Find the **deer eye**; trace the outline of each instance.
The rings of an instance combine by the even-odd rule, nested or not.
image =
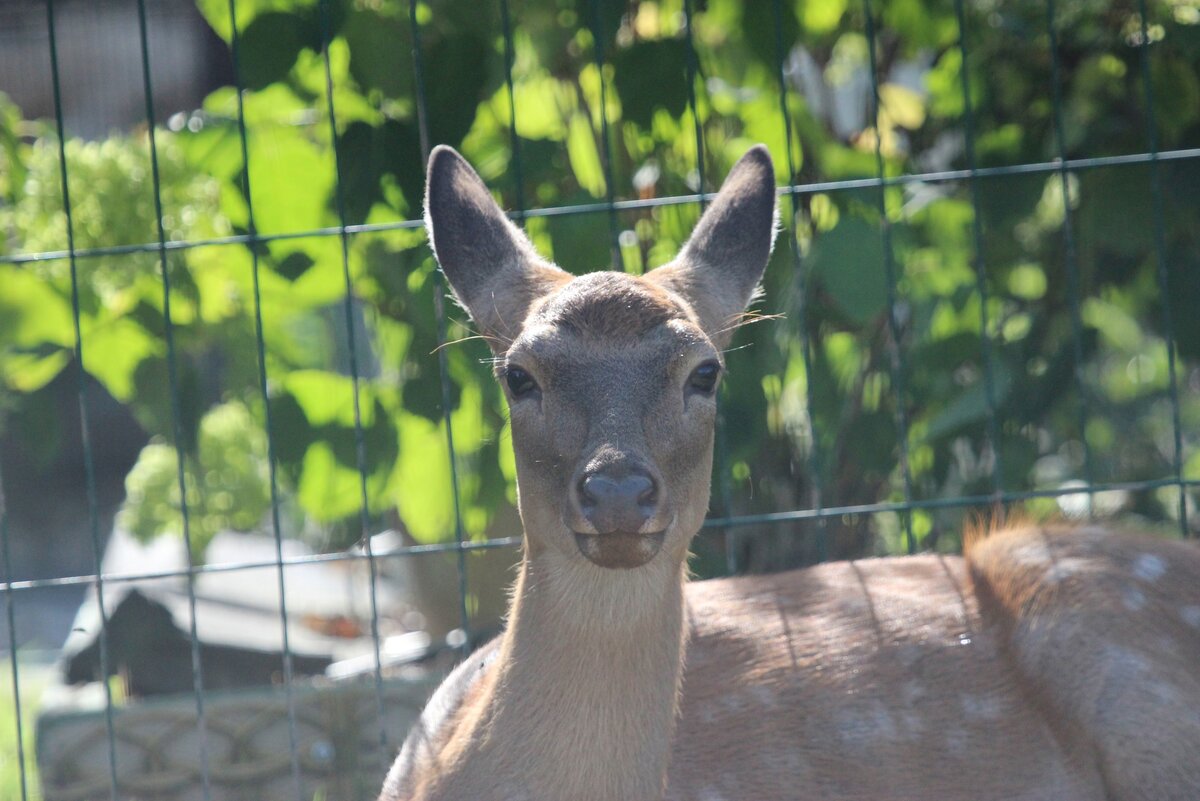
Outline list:
[[[513,398],[523,398],[539,388],[537,383],[527,371],[519,367],[508,366],[505,371],[505,379]]]
[[[695,368],[688,380],[688,388],[704,395],[711,395],[714,391],[721,372],[721,366],[715,361],[707,361]]]

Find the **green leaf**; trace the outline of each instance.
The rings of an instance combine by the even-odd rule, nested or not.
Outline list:
[[[71,309],[68,301],[31,271],[12,265],[0,265],[0,347],[14,345],[24,348],[31,348],[43,343],[50,343],[66,347],[74,347],[74,333]]]
[[[1097,297],[1084,299],[1080,314],[1084,323],[1100,332],[1103,339],[1113,347],[1126,352],[1137,352],[1141,347],[1145,337],[1137,320],[1126,310],[1116,304]]]
[[[284,387],[297,401],[311,425],[315,427],[334,425],[350,428],[355,427],[353,388],[353,381],[349,378],[335,373],[318,370],[294,370],[287,375],[283,382]],[[372,425],[374,406],[369,395],[369,388],[363,383],[359,383],[361,423],[365,427]]]
[[[688,104],[687,69],[687,46],[682,39],[663,39],[654,41],[642,41],[617,51],[613,58],[614,74],[613,83],[621,102],[624,118],[646,129],[650,128],[656,109],[664,109],[676,119],[682,115]]]
[[[387,120],[378,126],[359,121],[351,123],[339,138],[337,152],[339,160],[344,211],[348,223],[355,224],[366,222],[374,204],[387,202],[383,184],[385,176],[393,178],[403,194],[404,200],[395,210],[401,213],[420,208],[423,200],[423,170],[419,134],[410,123]]]
[[[249,139],[250,178],[257,226],[260,233],[279,233],[317,229],[336,222],[327,205],[334,186],[334,166],[332,153],[320,147],[305,135],[305,129],[289,126],[270,126]]]
[[[343,465],[337,459],[330,444],[323,441],[317,441],[308,448],[304,456],[298,491],[298,499],[308,514],[319,521],[333,521],[352,515],[361,508],[360,478],[357,470]]]
[[[571,118],[567,143],[568,154],[572,171],[578,184],[595,198],[604,197],[606,190],[606,183],[601,161],[597,148],[595,133],[586,115],[577,113]]]
[[[301,9],[313,9],[322,0],[238,0],[236,4],[238,27],[239,31],[244,31],[259,16],[270,11],[293,11]],[[216,33],[227,42],[231,41],[232,27],[230,17],[230,3],[226,0],[196,0],[197,7],[206,20]]]
[[[8,386],[20,392],[29,393],[42,388],[57,376],[70,359],[70,352],[65,350],[55,350],[48,354],[24,353],[0,353],[0,374]]]
[[[815,35],[827,34],[836,30],[847,8],[847,0],[805,0],[802,7],[802,19],[805,32]]]
[[[138,540],[145,542],[166,534],[183,536],[182,504],[185,499],[188,512],[188,531],[194,560],[202,564],[205,549],[215,535],[224,531],[253,531],[260,527],[271,504],[266,458],[266,437],[261,427],[247,408],[237,401],[214,406],[199,423],[197,454],[184,459],[185,498],[180,499],[177,451],[175,447],[156,440],[144,447],[126,479],[126,496],[116,522]]]
[[[925,436],[926,442],[933,442],[956,433],[965,427],[977,423],[986,418],[989,413],[986,381],[981,378],[948,403],[939,413],[930,420]],[[995,362],[993,366],[993,387],[995,404],[999,407],[1007,398],[1012,386],[1012,374],[1002,362]]]
[[[1007,283],[1009,291],[1016,297],[1026,300],[1039,300],[1046,294],[1047,286],[1046,274],[1041,265],[1033,263],[1023,263],[1015,266],[1009,273]]]
[[[429,133],[432,141],[459,144],[472,127],[477,107],[490,94],[489,81],[499,86],[499,74],[488,75],[487,56],[493,52],[489,42],[472,33],[454,33],[446,32],[425,42],[426,98],[429,109]]]
[[[816,238],[810,258],[811,270],[834,299],[842,311],[858,324],[864,324],[883,312],[887,303],[887,290],[880,230],[861,218],[843,213],[836,227]]]
[[[514,103],[519,110],[517,126],[521,136],[527,139],[546,139],[562,142],[567,136],[568,131],[564,119],[564,112],[573,112],[577,106],[575,94],[565,83],[547,75],[538,75],[523,80],[514,87]],[[502,113],[508,114],[507,97],[503,97]]]
[[[412,70],[409,56],[411,47],[410,27],[406,21],[371,10],[358,9],[349,14],[343,34],[350,47],[350,74],[364,91],[379,90],[386,96],[396,98],[413,96]]]
[[[599,214],[576,214],[549,218],[548,223],[553,259],[567,270],[578,273],[594,270],[607,264],[611,258],[609,249],[610,235],[606,218]],[[587,199],[584,197],[569,198],[569,202],[578,202]]]
[[[454,534],[454,503],[444,426],[414,415],[404,415],[399,419],[400,441],[400,453],[393,482],[395,503],[399,514],[409,532],[418,542],[429,543],[444,541]]]
[[[921,127],[925,120],[926,112],[924,98],[917,92],[910,88],[897,83],[883,83],[879,88],[879,97],[882,113],[886,114],[888,118],[897,125],[911,130],[915,130]]]
[[[120,318],[109,322],[84,328],[84,344],[83,357],[85,369],[105,386],[113,397],[123,402],[134,401],[136,371],[145,360],[166,354],[165,342],[128,318]]]
[[[240,75],[244,86],[252,90],[261,89],[285,77],[295,63],[301,51],[305,49],[318,50],[321,46],[321,31],[312,19],[294,14],[271,12],[259,16],[242,32],[239,49]]]

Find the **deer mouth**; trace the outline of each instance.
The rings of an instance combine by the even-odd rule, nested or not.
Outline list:
[[[656,556],[664,542],[666,529],[651,533],[614,532],[601,534],[588,534],[573,532],[577,546],[584,557],[598,566],[611,569],[631,569],[644,565]]]

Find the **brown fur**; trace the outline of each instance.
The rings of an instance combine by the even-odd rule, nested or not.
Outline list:
[[[646,281],[633,281],[623,274],[602,272],[590,274],[566,285],[539,308],[539,316],[545,324],[559,326],[577,335],[611,343],[641,337],[669,320],[686,318],[683,308],[661,288]]]
[[[1192,544],[1130,537],[1092,527],[1073,531],[1025,525],[976,539],[967,559],[932,555],[838,563],[772,576],[686,584],[684,558],[707,510],[715,405],[711,396],[687,389],[694,366],[719,356],[729,325],[749,299],[769,253],[774,204],[773,173],[764,149],[740,161],[677,261],[642,278],[612,274],[566,279],[536,258],[458,154],[440,148],[431,159],[429,227],[444,271],[478,325],[495,332],[495,308],[506,308],[506,340],[494,345],[503,371],[517,365],[535,378],[539,390],[509,400],[526,545],[505,634],[449,676],[411,734],[384,787],[382,801],[468,799],[614,801],[754,799],[1019,799],[1120,801],[1200,799],[1200,551]],[[653,476],[661,491],[643,531],[666,532],[661,551],[631,570],[601,568],[577,547],[574,533],[587,530],[575,488],[587,469],[634,462]]]

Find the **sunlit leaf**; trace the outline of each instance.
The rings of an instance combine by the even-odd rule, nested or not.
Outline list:
[[[805,31],[817,35],[828,33],[836,29],[847,8],[847,0],[806,0],[802,6],[802,18]]]
[[[84,368],[101,382],[112,396],[126,403],[134,399],[136,369],[148,358],[165,354],[166,350],[163,340],[153,335],[131,320],[124,318],[85,328]]]
[[[312,426],[321,426],[334,424],[350,428],[355,426],[354,403],[354,388],[352,380],[348,377],[325,371],[313,370],[294,370],[288,374],[284,380],[285,389],[296,398]],[[361,424],[368,427],[372,424],[374,405],[365,384],[360,383],[359,393]]]
[[[70,352],[63,350],[57,350],[45,355],[30,353],[0,353],[0,375],[7,386],[20,392],[33,392],[43,387],[57,376],[70,359]]]
[[[414,415],[406,415],[399,421],[400,437],[400,454],[393,483],[394,500],[399,514],[410,534],[421,543],[444,541],[453,536],[454,526],[453,495],[444,428],[440,425]]]
[[[317,520],[332,521],[355,514],[361,507],[360,476],[358,471],[344,465],[335,457],[331,445],[326,442],[319,441],[310,445],[304,456],[297,494],[298,499],[307,513]]]
[[[567,144],[572,171],[578,184],[596,198],[604,196],[606,189],[606,183],[595,134],[585,115],[577,114],[571,118]]]

